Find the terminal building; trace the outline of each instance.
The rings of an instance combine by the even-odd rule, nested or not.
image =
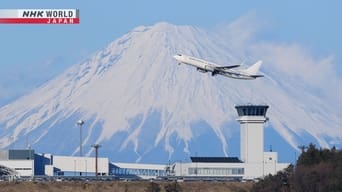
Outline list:
[[[289,166],[289,163],[278,163],[278,152],[264,152],[264,124],[268,119],[266,116],[268,105],[240,105],[235,107],[239,116],[237,120],[240,124],[240,153],[241,159],[234,157],[191,157],[191,162],[178,162],[165,166],[164,171],[162,165],[151,165],[114,163],[112,163],[116,166],[114,174],[120,173],[128,175],[135,174],[140,177],[145,178],[168,177],[172,177],[188,179],[220,179],[224,180],[237,179],[241,180],[242,179],[251,180],[263,177],[269,174],[274,174],[281,170],[282,170]],[[152,170],[150,172],[145,170]],[[155,174],[150,175],[151,172]]]
[[[191,157],[189,162],[176,162],[168,165],[162,164],[147,164],[129,163],[109,162],[108,158],[103,158],[68,156],[57,156],[49,154],[35,154],[33,150],[29,149],[19,150],[6,150],[0,151],[0,165],[9,169],[9,172],[18,176],[97,176],[114,176],[117,178],[140,179],[155,179],[159,178],[163,179],[173,178],[178,179],[223,180],[252,180],[263,177],[270,174],[274,174],[287,167],[290,163],[278,163],[278,152],[264,152],[264,124],[268,119],[266,116],[268,105],[240,105],[235,107],[237,111],[238,116],[237,120],[240,124],[240,159],[237,157]]]
[[[52,163],[44,165],[44,175],[49,176],[96,176],[96,172],[98,176],[109,176],[109,162],[108,158],[98,158],[96,163],[96,158],[92,157],[67,156],[59,156],[47,155],[43,155],[44,159]],[[40,172],[43,173],[43,171]]]
[[[4,150],[0,151],[0,166],[2,166],[8,170],[7,173],[18,177],[47,176],[96,176],[96,173],[101,176],[109,176],[109,163],[108,158],[97,158],[97,164],[96,162],[96,158],[92,157],[64,156],[57,156],[49,154],[35,154],[34,150],[28,149],[16,149],[14,150]]]
[[[34,174],[34,157],[35,155],[34,150],[28,149],[19,149],[17,150],[4,150],[0,151],[0,166],[1,166],[5,167],[8,171],[6,172],[13,175],[24,176],[33,176]]]

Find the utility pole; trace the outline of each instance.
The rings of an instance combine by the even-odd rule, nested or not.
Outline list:
[[[95,149],[95,172],[97,178],[98,175],[98,149],[102,146],[98,144],[94,144],[94,145],[91,146]]]
[[[298,145],[299,150],[300,148],[302,153],[306,151],[304,150],[308,148],[308,147],[304,145],[300,145],[299,147]]]

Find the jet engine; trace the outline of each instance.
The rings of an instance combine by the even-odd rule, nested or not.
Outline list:
[[[197,67],[197,71],[204,73],[209,72],[214,72],[215,70],[212,66],[206,65],[202,68],[203,67]]]
[[[204,73],[208,72],[208,70],[200,68],[197,68],[197,71]]]
[[[215,68],[209,65],[205,65],[205,67],[204,67],[207,72],[214,72],[215,70]]]

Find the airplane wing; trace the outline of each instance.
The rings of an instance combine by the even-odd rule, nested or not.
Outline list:
[[[225,72],[227,72],[226,69],[230,69],[235,68],[241,66],[239,65],[232,65],[230,66],[215,66],[213,72],[212,71],[212,76],[216,76],[215,75],[220,73],[221,72],[227,73]]]
[[[260,77],[264,77],[264,75],[252,75],[250,76],[256,78]]]
[[[241,66],[239,65],[233,65],[229,66],[215,66],[215,69],[220,70],[230,69],[235,68]]]

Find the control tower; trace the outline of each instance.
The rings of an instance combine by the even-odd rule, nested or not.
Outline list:
[[[264,124],[268,119],[266,116],[266,112],[269,106],[265,105],[239,105],[235,107],[239,116],[240,117],[236,120],[240,122],[240,156],[241,160],[245,163],[254,164],[262,164],[264,160]]]

